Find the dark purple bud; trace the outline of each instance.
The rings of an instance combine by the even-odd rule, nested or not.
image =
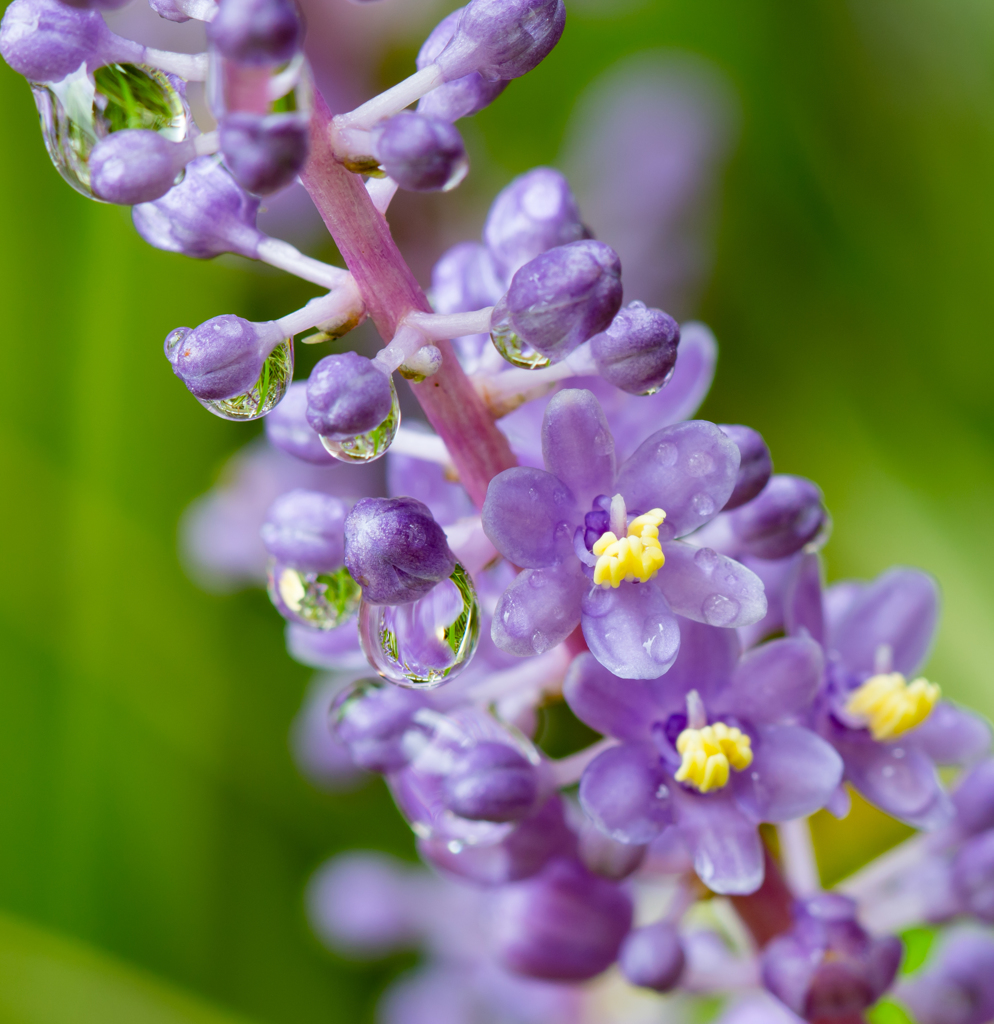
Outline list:
[[[89,156],[90,184],[95,194],[104,201],[121,205],[134,205],[153,201],[163,196],[173,187],[177,175],[196,153],[193,141],[177,143],[152,130],[124,129],[113,133],[98,142]]]
[[[994,923],[994,830],[988,830],[967,840],[958,851],[954,860],[952,876],[954,889],[967,910],[986,923]]]
[[[504,284],[498,277],[488,250],[478,242],[464,242],[451,247],[436,263],[432,273],[433,304],[437,312],[445,314],[478,310],[495,304],[505,291]]]
[[[140,45],[116,36],[108,27],[98,12],[71,7],[57,0],[15,0],[7,7],[0,25],[0,54],[13,69],[33,82],[59,82],[86,62],[89,69],[114,61],[141,62],[143,49]]]
[[[618,884],[592,874],[579,862],[569,859],[557,859],[550,862],[540,873],[525,881],[506,886],[499,891],[494,902],[493,935],[496,954],[505,967],[520,974],[552,980],[573,981],[590,978],[607,969],[616,960],[620,946],[631,926],[632,908],[630,900]]]
[[[415,715],[428,705],[427,699],[415,691],[368,679],[356,683],[337,698],[331,710],[331,725],[339,739],[348,748],[354,762],[364,769],[383,774],[399,771],[414,757],[427,741],[426,731],[416,724]]]
[[[145,241],[160,249],[200,259],[210,259],[228,251],[254,259],[263,236],[255,225],[260,199],[250,195],[238,184],[215,156],[203,156],[188,164],[183,180],[158,200],[137,205],[132,212],[132,218],[138,232]]]
[[[562,35],[566,14],[563,0],[472,0],[462,11],[451,40],[437,59],[448,81],[461,78],[475,71],[488,80],[512,79],[522,76],[536,67],[552,50]]]
[[[354,352],[347,352],[326,357],[316,364],[307,383],[307,421],[317,434],[335,441],[346,440],[371,431],[386,419],[392,407],[392,394],[390,377],[371,360]]]
[[[650,308],[636,300],[619,312],[605,331],[591,337],[591,350],[599,372],[608,382],[628,393],[635,395],[652,395],[666,384],[674,370],[680,334],[677,322],[662,310]]]
[[[266,326],[250,322],[234,315],[227,314],[213,318],[193,329],[177,328],[166,338],[165,351],[175,373],[198,399],[213,400],[231,397],[247,392],[259,378],[265,358],[273,346]]]
[[[956,824],[960,830],[968,834],[975,834],[994,828],[994,758],[981,763],[968,772],[951,795],[956,813]]]
[[[346,519],[345,563],[353,579],[363,587],[363,600],[372,604],[405,604],[424,596],[440,581],[449,577],[455,569],[456,560],[449,548],[444,531],[435,521],[427,506],[413,498],[365,498],[356,503]]]
[[[116,10],[128,3],[131,0],[60,0],[71,7],[79,9],[104,10]]]
[[[589,237],[589,232],[582,222],[577,204],[566,178],[557,170],[539,167],[518,177],[500,192],[491,206],[482,236],[499,271],[509,278],[523,265],[549,249]]]
[[[217,14],[208,27],[208,34],[211,44],[226,58],[247,65],[278,64],[292,59],[299,50],[303,36],[303,26],[297,9],[292,0],[220,0]]]
[[[622,945],[619,957],[619,965],[624,976],[631,984],[663,993],[672,990],[678,983],[685,965],[684,951],[676,928],[664,920],[654,924],[631,931]]]
[[[950,936],[943,942],[937,962],[902,986],[899,994],[901,1001],[909,1007],[917,1024],[986,1024],[994,1018],[994,937],[979,932],[965,931]]]
[[[306,418],[307,404],[307,381],[297,381],[290,385],[281,403],[265,418],[264,423],[267,438],[272,445],[304,461],[321,465],[330,465],[336,461],[323,446],[319,436],[311,427]]]
[[[460,183],[469,169],[463,141],[457,129],[447,121],[420,113],[405,111],[385,121],[376,131],[375,154],[383,169],[401,188],[414,191],[447,191]]]
[[[734,490],[724,507],[724,511],[731,511],[756,497],[767,484],[772,473],[773,466],[768,447],[760,434],[751,428],[739,425],[720,425],[720,429],[735,443],[739,450],[741,459]]]
[[[472,820],[503,822],[520,820],[533,810],[539,793],[537,769],[518,751],[507,744],[498,742],[483,742],[477,744],[455,762],[445,779],[445,806],[454,813]]]
[[[279,497],[270,508],[260,532],[267,551],[271,556],[294,568],[311,572],[330,572],[342,567],[344,559],[344,528],[347,506],[339,499],[320,492],[296,489]]]
[[[508,292],[495,307],[492,319],[494,329],[502,332],[509,329],[535,350],[555,362],[564,358],[580,344],[609,325],[617,312],[622,300],[621,268],[617,255],[608,245],[592,240],[583,240],[554,248],[532,260],[515,273]]]
[[[729,514],[730,527],[746,554],[768,560],[784,558],[797,552],[816,537],[826,523],[828,517],[822,501],[822,493],[815,484],[804,478],[782,474],[772,475],[758,496]]]
[[[273,193],[290,184],[294,180],[306,161],[309,149],[308,116],[298,113],[281,113],[265,115],[245,112],[228,114],[219,125],[220,148],[227,166],[238,183],[249,192],[261,195]]]
[[[419,102],[417,110],[421,114],[450,122],[476,113],[488,106],[506,87],[508,81],[498,80],[488,81],[475,71],[460,78],[447,82],[424,96]],[[445,17],[429,35],[418,54],[416,63],[419,70],[432,65],[454,35],[462,11],[461,7]]]

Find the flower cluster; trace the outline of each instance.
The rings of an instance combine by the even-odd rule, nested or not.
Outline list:
[[[542,167],[515,178],[493,201],[480,240],[456,244],[435,263],[429,302],[394,243],[385,217],[396,189],[448,191],[469,168],[456,120],[479,112],[546,57],[564,32],[563,0],[473,0],[444,18],[423,43],[412,76],[349,112],[331,112],[314,85],[293,0],[152,0],[162,17],[208,23],[209,53],[189,57],[137,45],[110,32],[95,1],[13,0],[2,21],[0,52],[31,83],[50,157],[71,186],[96,200],[133,206],[135,228],[150,245],[204,260],[228,252],[273,264],[327,290],[301,309],[261,324],[230,313],[170,332],[163,347],[172,371],[210,413],[232,420],[266,419],[266,441],[240,456],[235,479],[191,512],[192,558],[206,575],[265,579],[294,658],[333,673],[307,706],[295,734],[300,761],[317,780],[341,785],[372,772],[383,776],[433,875],[358,856],[332,863],[312,883],[314,927],[333,946],[376,953],[411,942],[431,946],[434,964],[387,996],[387,1021],[622,1021],[633,992],[672,993],[672,1008],[700,994],[732,994],[724,1020],[854,1021],[894,985],[903,948],[893,932],[915,921],[994,920],[994,773],[988,727],[920,675],[938,619],[938,587],[924,572],[895,567],[871,582],[824,585],[821,555],[831,524],[817,485],[776,472],[765,440],[752,428],[692,419],[710,384],[717,348],[709,331],[624,294],[620,256],[585,223],[566,177]],[[805,819],[823,808],[845,817],[851,791],[925,834],[832,892],[821,891]],[[966,929],[952,934],[931,970],[896,990],[926,1023],[980,1024],[994,1017],[991,937]],[[347,264],[327,266],[257,228],[259,200],[300,177]],[[386,343],[373,359],[345,350],[322,357],[307,380],[293,383],[293,339],[333,344],[368,317]],[[565,757],[551,758],[539,744],[539,718],[556,704],[601,738]],[[204,80],[216,129],[200,130],[186,100],[186,82]],[[427,422],[402,426],[395,373],[408,380]],[[972,769],[947,794],[948,767]],[[366,467],[386,457],[386,487]],[[775,825],[780,859],[766,846]]]

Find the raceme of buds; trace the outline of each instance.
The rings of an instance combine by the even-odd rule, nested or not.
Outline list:
[[[303,27],[297,9],[292,0],[221,0],[216,16],[210,24],[208,31],[210,42],[224,58],[247,65],[277,64],[288,61],[296,55],[302,43]]]
[[[320,465],[330,465],[335,461],[322,444],[319,436],[310,425],[307,419],[307,381],[297,381],[290,385],[282,401],[264,420],[266,435],[272,445],[303,461]]]
[[[246,112],[229,113],[219,124],[220,148],[226,164],[235,180],[248,191],[260,195],[267,195],[277,191],[292,182],[306,162],[309,146],[308,117],[300,113],[278,113],[265,115]]]
[[[186,164],[196,156],[196,149],[192,140],[176,143],[153,131],[132,129],[114,132],[102,140],[93,148],[89,159],[90,183],[94,193],[105,201],[122,205],[133,205],[152,201],[165,195],[173,186],[177,176]]]
[[[364,680],[355,684],[337,698],[331,712],[332,725],[338,738],[347,746],[354,762],[364,769],[383,774],[394,772],[404,767],[425,741],[423,732],[414,721],[415,714],[428,705],[425,697],[415,691],[372,680]]]
[[[392,393],[389,375],[371,360],[352,352],[348,352],[325,357],[315,366],[307,383],[307,421],[316,433],[332,440],[344,440],[371,431],[387,417],[392,407]]]
[[[363,587],[363,601],[376,605],[396,605],[414,601],[428,593],[437,583],[449,577],[455,569],[456,560],[449,548],[444,531],[435,521],[428,507],[415,498],[363,498],[352,508],[345,522],[345,563],[353,579]]]
[[[619,957],[619,966],[626,979],[634,985],[667,993],[677,985],[685,967],[685,954],[676,928],[665,920],[631,931],[622,945]]]
[[[591,350],[601,376],[610,383],[624,391],[634,395],[647,395],[656,392],[667,382],[675,367],[680,328],[672,317],[660,310],[647,308],[644,303],[636,301],[619,311],[605,331],[591,337]]]
[[[520,820],[533,810],[539,793],[538,770],[519,752],[509,744],[493,741],[478,743],[456,761],[445,778],[445,804],[453,813],[468,819],[500,822]]]
[[[375,153],[384,171],[404,189],[414,191],[444,191],[455,187],[465,176],[468,170],[468,163],[462,138],[451,122],[417,112],[405,111],[387,120],[378,127],[375,140]]]
[[[768,483],[773,467],[769,450],[760,434],[751,428],[739,425],[723,425],[719,426],[725,434],[733,440],[739,449],[741,460],[734,490],[724,507],[724,511],[735,509],[756,497]]]
[[[340,567],[344,560],[344,523],[348,508],[341,499],[319,492],[295,489],[279,497],[270,508],[260,533],[267,552],[282,563],[304,571],[329,572]]]
[[[800,477],[778,474],[771,477],[758,496],[729,514],[732,532],[748,554],[762,559],[779,559],[794,553],[815,538],[825,524],[827,517],[820,489],[810,481]]]

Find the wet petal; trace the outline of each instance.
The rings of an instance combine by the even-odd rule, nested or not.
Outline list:
[[[615,472],[614,441],[605,416],[597,400],[589,390],[567,389],[554,395],[547,407],[542,427],[542,446],[546,469],[571,489],[581,510],[589,508],[594,498],[601,494],[612,494]]]
[[[582,603],[582,624],[584,637],[590,650],[600,663],[616,675],[628,679],[656,679],[670,668],[677,654],[680,640],[678,623],[661,592],[651,582],[643,584],[622,583],[618,590],[591,586]]]
[[[729,711],[755,723],[775,722],[806,709],[814,698],[822,678],[824,663],[820,645],[808,637],[790,637],[768,642],[747,653],[736,668],[728,697]]]
[[[583,652],[572,661],[563,684],[563,695],[569,707],[579,719],[601,733],[623,739],[648,739],[651,724],[659,719],[660,713],[653,690],[644,680],[619,678],[602,666],[590,652]]]
[[[732,787],[740,807],[756,821],[779,822],[809,815],[827,804],[842,779],[843,762],[831,745],[808,729],[797,726],[772,725],[759,728],[752,764],[742,772],[733,772]]]
[[[499,599],[493,616],[491,633],[494,643],[500,650],[522,657],[543,653],[562,642],[580,623],[581,600],[589,585],[576,560],[572,559],[557,566],[542,569],[526,570],[518,575]]]
[[[762,582],[757,575],[743,565],[708,548],[695,548],[687,544],[670,541],[662,545],[666,561],[655,580],[674,612],[696,621],[727,628],[749,626],[761,620],[767,613],[767,603]]]
[[[659,707],[666,714],[685,710],[685,697],[690,690],[696,689],[703,699],[707,708],[718,704],[728,687],[740,654],[740,645],[736,631],[717,628],[686,619],[680,622],[680,648],[675,663],[666,676],[651,686]]]
[[[580,782],[579,797],[584,811],[600,830],[617,841],[630,844],[647,844],[673,821],[668,780],[655,749],[649,744],[625,744],[603,752],[585,770]]]
[[[934,762],[941,765],[969,765],[979,760],[987,754],[991,745],[991,730],[987,722],[979,716],[946,701],[937,704],[924,722],[907,735],[907,740],[928,756]]]
[[[788,580],[783,601],[784,627],[789,634],[794,635],[804,630],[819,643],[824,643],[825,633],[823,602],[823,571],[820,554],[815,553],[801,555]]]
[[[726,503],[735,485],[740,459],[738,447],[715,425],[705,421],[691,421],[664,428],[651,435],[620,468],[617,485],[630,509],[645,511],[659,506],[668,514],[659,536],[669,538],[684,536],[709,521]]]

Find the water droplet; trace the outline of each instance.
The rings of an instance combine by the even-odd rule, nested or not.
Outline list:
[[[533,349],[518,336],[511,323],[510,317],[506,316],[497,323],[492,325],[490,336],[495,347],[504,359],[517,367],[527,369],[539,369],[550,365],[550,360]]]
[[[392,403],[390,412],[384,421],[367,433],[340,442],[324,437],[320,438],[322,445],[334,458],[347,463],[359,462],[364,463],[375,461],[385,455],[397,434],[401,421],[401,412],[394,382],[391,378],[391,391]]]
[[[214,400],[200,399],[202,405],[220,418],[237,421],[245,421],[257,419],[266,415],[282,400],[293,377],[293,354],[292,339],[284,339],[272,352],[264,362],[259,378],[250,390],[240,395],[225,399]]]
[[[190,334],[192,333],[192,329],[187,327],[177,327],[167,335],[164,345],[167,356]]]
[[[738,615],[740,610],[740,602],[721,594],[712,594],[703,602],[702,611],[706,623],[713,626],[724,627],[730,625]]]
[[[713,471],[714,467],[714,461],[711,455],[706,452],[699,451],[691,454],[687,460],[686,467],[688,473],[692,476],[701,477]]]
[[[440,191],[446,192],[451,190],[458,186],[467,176],[469,169],[469,159],[464,155],[460,160],[455,163],[449,177]]]
[[[373,605],[362,601],[359,612],[359,640],[369,662],[383,677],[402,686],[430,689],[450,680],[469,663],[479,640],[480,610],[472,580],[459,563],[449,578],[439,583],[426,595],[415,602],[393,606]]]
[[[675,465],[677,461],[679,452],[677,447],[673,442],[663,441],[656,446],[656,460],[661,467],[670,467]]]
[[[713,549],[707,548],[701,548],[694,554],[694,561],[697,566],[703,570],[710,573],[719,565],[719,556]]]
[[[701,516],[708,517],[712,516],[716,510],[716,506],[714,500],[707,494],[702,492],[695,495],[692,500],[692,505],[696,513]]]
[[[268,575],[267,588],[271,599],[282,614],[312,628],[328,630],[338,627],[357,612],[361,601],[361,588],[352,578],[344,566],[331,573],[309,573],[278,563],[271,564]]]
[[[185,101],[170,76],[154,68],[132,64],[109,64],[96,69],[91,80],[84,68],[58,83],[31,83],[46,148],[56,169],[73,188],[90,198],[96,198],[90,188],[88,160],[94,145],[112,132],[124,129],[144,129],[156,131],[174,143],[187,139],[192,119]]]

